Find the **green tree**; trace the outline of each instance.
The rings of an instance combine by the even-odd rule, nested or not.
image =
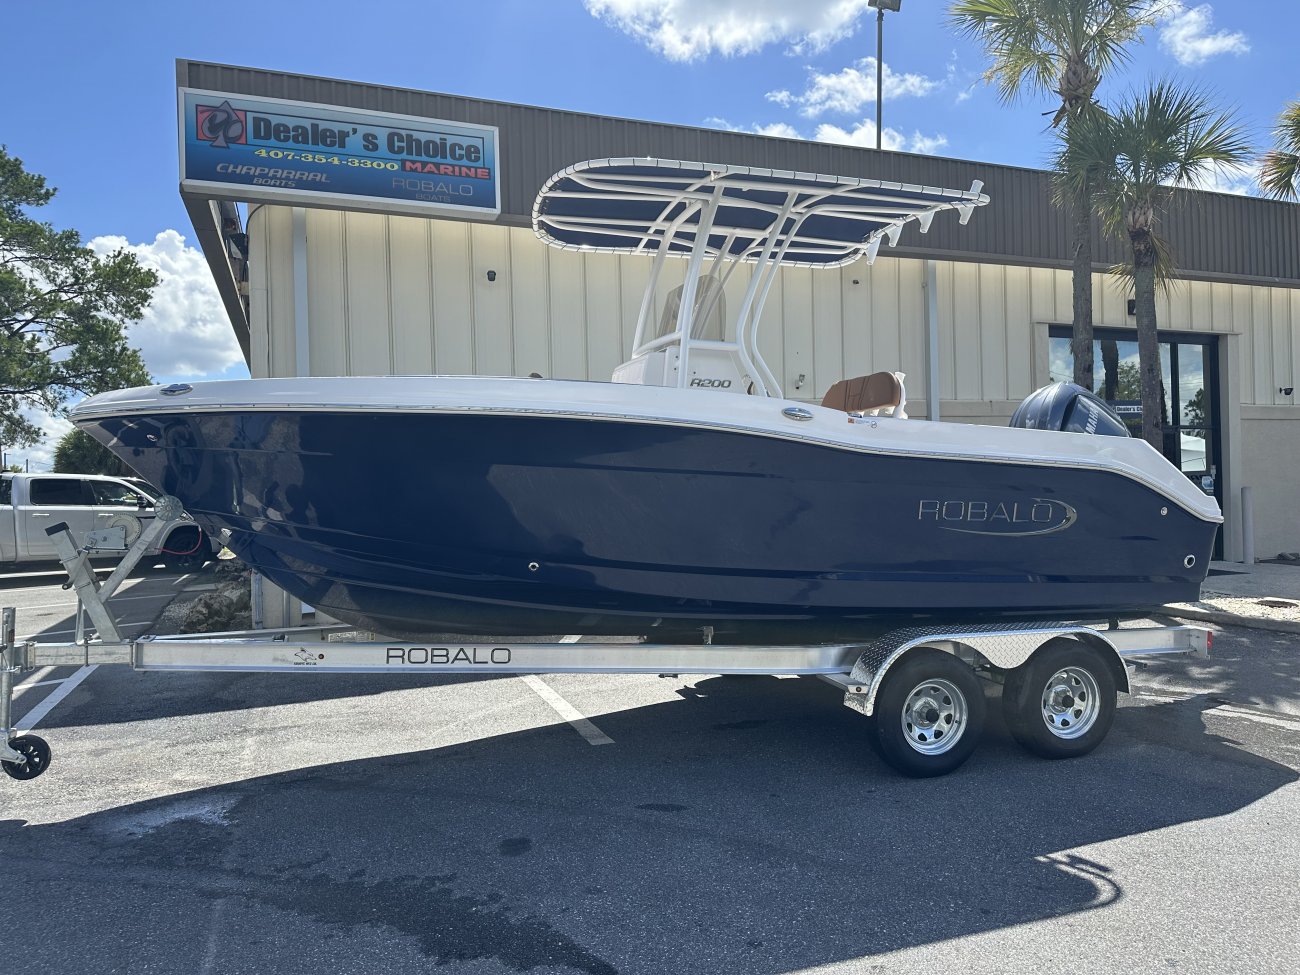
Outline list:
[[[1190,401],[1183,406],[1184,420],[1184,425],[1198,428],[1206,426],[1207,410],[1205,400],[1205,388],[1200,387]]]
[[[111,452],[92,437],[82,431],[74,429],[64,434],[57,444],[54,456],[53,471],[57,473],[102,474],[117,476],[130,475],[135,473],[114,456]]]
[[[1114,270],[1132,281],[1135,298],[1144,439],[1158,449],[1164,449],[1164,403],[1155,304],[1156,284],[1167,286],[1176,271],[1174,257],[1159,231],[1159,215],[1170,206],[1177,188],[1194,187],[1211,167],[1239,167],[1249,159],[1250,148],[1243,131],[1231,114],[1217,110],[1205,94],[1163,80],[1131,95],[1113,110],[1081,116],[1067,151],[1098,174],[1096,196],[1098,211],[1107,230],[1128,242],[1128,261]],[[1074,166],[1074,180],[1084,180],[1083,167]]]
[[[46,205],[55,194],[40,175],[26,172],[21,162],[0,145],[0,444],[24,446],[40,441],[40,429],[23,416],[26,407],[58,415],[69,398],[151,381],[139,352],[126,345],[125,326],[140,317],[149,301],[158,277],[123,250],[102,258],[84,246],[76,230],[58,230],[29,216],[26,210]]]
[[[1028,94],[1060,99],[1050,124],[1054,129],[1064,124],[1063,137],[1068,145],[1077,120],[1094,106],[1096,90],[1104,74],[1130,59],[1126,47],[1152,19],[1152,0],[953,0],[948,16],[956,30],[980,43],[991,63],[985,74],[1004,102],[1013,103]],[[1071,181],[1060,201],[1070,210],[1072,225],[1073,337],[1074,381],[1091,391],[1094,387],[1092,284],[1092,200],[1096,175],[1085,167],[1082,179]]]
[[[1282,112],[1274,129],[1275,147],[1264,154],[1261,161],[1260,185],[1266,193],[1281,198],[1295,198],[1300,187],[1300,100],[1292,103]]]

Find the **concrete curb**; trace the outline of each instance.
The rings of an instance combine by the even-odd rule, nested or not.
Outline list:
[[[1176,618],[1222,625],[1240,626],[1266,630],[1274,632],[1300,635],[1300,622],[1245,616],[1223,612],[1194,609],[1174,604],[1168,604],[1161,608],[1165,613]]]

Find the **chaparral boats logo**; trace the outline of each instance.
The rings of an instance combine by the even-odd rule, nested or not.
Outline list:
[[[234,109],[229,100],[225,100],[219,106],[203,105],[196,106],[196,131],[198,138],[211,143],[214,148],[229,148],[230,143],[247,144],[247,126],[246,111]]]
[[[943,529],[957,532],[983,535],[1016,536],[1044,535],[1065,530],[1077,520],[1077,513],[1074,507],[1064,502],[1050,499],[1034,498],[1027,501],[947,500],[920,500],[918,508],[917,520],[925,522],[933,522]]]

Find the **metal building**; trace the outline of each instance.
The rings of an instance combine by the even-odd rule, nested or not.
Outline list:
[[[1023,397],[1042,384],[1070,376],[1068,327],[1072,317],[1068,216],[1054,206],[1044,171],[597,116],[425,92],[182,60],[177,63],[183,161],[187,132],[215,102],[238,109],[241,97],[344,118],[352,111],[492,130],[499,210],[410,205],[294,191],[295,163],[269,164],[261,186],[182,180],[183,196],[253,376],[420,374],[528,375],[603,380],[630,354],[631,333],[651,263],[634,257],[552,250],[535,238],[529,220],[536,191],[555,172],[586,159],[631,156],[687,159],[963,188],[980,179],[993,202],[964,227],[938,222],[925,237],[911,230],[869,268],[864,261],[832,271],[784,269],[766,305],[762,349],[789,398],[817,401],[836,380],[880,370],[904,371],[912,416],[1003,425]],[[1172,460],[1221,502],[1225,515],[1223,557],[1242,558],[1240,488],[1253,487],[1256,550],[1262,555],[1299,550],[1300,413],[1293,390],[1300,367],[1300,208],[1290,203],[1185,191],[1164,224],[1183,278],[1158,300]],[[1120,411],[1134,412],[1123,364],[1137,353],[1128,293],[1105,269],[1121,259],[1120,247],[1098,230],[1094,289],[1098,379]],[[340,146],[349,138],[346,126],[333,135],[304,130],[321,161],[320,139]],[[726,285],[725,300],[738,302],[748,282],[738,275]],[[246,219],[233,201],[248,201]]]

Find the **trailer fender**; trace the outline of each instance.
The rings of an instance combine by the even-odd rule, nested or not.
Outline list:
[[[845,705],[868,716],[874,713],[876,696],[885,675],[907,652],[920,647],[934,648],[954,655],[976,669],[1009,671],[1024,664],[1049,641],[1061,638],[1076,639],[1098,649],[1111,666],[1117,689],[1126,693],[1130,691],[1129,676],[1120,653],[1104,632],[1078,624],[1030,621],[1022,623],[977,624],[962,628],[908,627],[891,630],[863,646],[849,677],[850,688],[845,695]]]

